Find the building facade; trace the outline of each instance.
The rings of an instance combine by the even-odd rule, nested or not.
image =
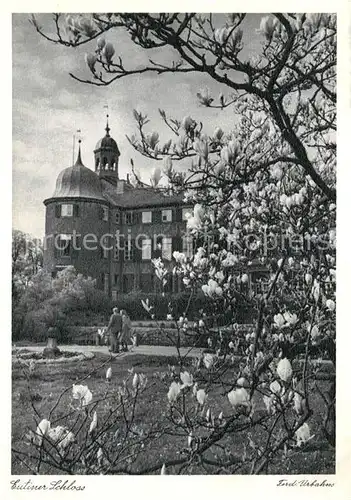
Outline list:
[[[173,268],[172,257],[173,251],[180,251],[191,257],[193,251],[193,242],[190,236],[186,234],[186,220],[192,208],[184,204],[182,195],[170,195],[160,188],[148,186],[140,182],[135,183],[119,177],[119,162],[120,152],[116,142],[110,135],[110,129],[107,123],[105,136],[97,143],[94,152],[95,172],[88,168],[82,163],[80,144],[76,163],[62,171],[57,178],[55,191],[52,196],[44,201],[46,208],[44,268],[54,276],[59,271],[72,264],[79,272],[96,280],[97,286],[114,299],[118,294],[136,291],[155,292],[160,283],[154,278],[152,259],[161,257],[169,269]],[[176,293],[182,290],[182,284],[177,277],[168,272],[169,280],[165,287],[165,291]]]

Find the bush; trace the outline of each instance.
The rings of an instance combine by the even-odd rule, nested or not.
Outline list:
[[[58,342],[62,342],[68,338],[68,324],[87,324],[95,320],[97,324],[106,323],[106,316],[111,312],[111,302],[101,290],[96,289],[95,281],[90,278],[85,278],[70,266],[58,273],[57,278],[53,279],[43,270],[34,276],[13,310],[13,338],[17,340],[25,338],[39,341],[47,338],[47,332],[50,327],[55,327],[57,331]]]

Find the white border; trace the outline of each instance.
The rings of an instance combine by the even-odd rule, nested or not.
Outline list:
[[[11,88],[11,12],[28,12],[77,11],[82,12],[119,10],[124,11],[170,11],[174,9],[178,11],[208,12],[212,11],[225,12],[241,11],[250,12],[284,11],[297,12],[338,12],[338,221],[337,348],[337,476],[323,476],[326,480],[337,482],[333,489],[295,487],[289,488],[276,488],[279,476],[248,477],[244,476],[214,476],[180,477],[176,476],[150,477],[101,477],[73,476],[78,484],[85,484],[85,492],[53,492],[54,498],[77,498],[77,495],[91,498],[106,497],[151,498],[155,499],[191,497],[206,498],[281,498],[351,498],[350,357],[350,338],[349,299],[350,277],[349,203],[351,187],[351,168],[348,164],[350,139],[350,108],[351,98],[350,75],[350,54],[351,38],[349,5],[347,1],[283,1],[249,2],[195,1],[191,3],[176,1],[143,3],[139,1],[113,2],[63,1],[59,2],[39,1],[26,2],[22,0],[1,7],[1,44],[2,50],[1,73],[2,121],[1,134],[3,138],[2,144],[0,192],[3,236],[1,245],[2,283],[1,291],[2,345],[0,352],[3,408],[1,412],[0,439],[0,462],[2,499],[30,496],[49,498],[49,492],[10,492],[11,384],[10,360],[11,344],[11,311],[10,306],[11,260],[10,253],[11,231]],[[37,476],[35,482],[49,482],[49,476]],[[323,477],[314,476],[317,480]]]

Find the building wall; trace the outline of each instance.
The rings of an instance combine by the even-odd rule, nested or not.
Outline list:
[[[102,209],[103,203],[92,201],[62,200],[62,202],[53,201],[48,203],[46,207],[46,241],[43,243],[47,246],[44,255],[44,267],[47,271],[52,273],[63,268],[65,266],[72,265],[81,273],[86,276],[90,276],[97,280],[97,284],[99,288],[103,288],[103,282],[102,275],[105,273],[110,274],[110,258],[105,259],[102,257],[100,247],[91,243],[91,247],[96,246],[96,249],[92,250],[85,249],[82,244],[85,236],[94,233],[99,240],[103,234],[110,233],[110,221],[102,221]],[[81,250],[73,250],[69,256],[59,256],[55,250],[54,237],[59,234],[73,234],[73,230],[77,236],[77,249],[80,245]],[[56,206],[64,203],[73,203],[78,207],[79,215],[71,217],[57,217]]]
[[[182,207],[154,207],[131,210],[126,209],[120,210],[115,207],[109,207],[108,221],[104,221],[102,215],[102,206],[108,207],[108,203],[75,199],[48,201],[46,208],[46,234],[44,258],[44,268],[49,272],[54,273],[69,265],[73,265],[81,274],[96,279],[98,288],[103,289],[114,298],[118,294],[141,290],[151,292],[155,291],[159,285],[158,281],[154,279],[154,271],[151,260],[162,255],[162,251],[156,247],[158,239],[164,237],[172,238],[172,247],[171,252],[182,249],[181,237],[186,233],[186,222],[182,220]],[[75,234],[78,238],[77,242],[81,249],[71,251],[69,256],[60,256],[55,249],[54,240],[55,236],[61,234]],[[113,248],[104,253],[98,242],[94,251],[84,248],[83,241],[86,235],[95,234],[99,241],[103,235],[111,235],[106,243]],[[135,241],[137,237],[141,242],[140,234],[151,239],[152,244],[151,259],[147,260],[142,260],[142,251],[135,248]],[[133,251],[133,260],[125,260],[125,253],[123,248],[116,252],[114,247],[116,242],[114,236],[118,230],[121,236],[120,241],[123,247],[124,241],[131,240]],[[58,217],[57,207],[63,203],[72,203],[77,207],[72,217]],[[166,288],[170,292],[178,292],[182,288],[179,280],[170,273],[170,281]],[[165,208],[172,210],[172,222],[162,222],[162,212]],[[142,215],[144,211],[152,211],[152,223],[142,223]],[[125,214],[133,211],[133,223],[126,223]],[[174,262],[165,260],[166,267],[172,269]],[[90,242],[90,248],[94,245]]]

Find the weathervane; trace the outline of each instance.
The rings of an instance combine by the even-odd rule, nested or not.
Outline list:
[[[109,118],[109,107],[108,105],[104,105],[104,109],[107,109],[106,118],[106,126],[105,131],[106,129],[106,135],[109,135],[109,131],[110,131],[108,120]]]
[[[81,138],[80,133],[81,135],[81,129],[77,129],[75,134],[73,134],[73,144],[72,161],[72,165],[74,165],[75,157],[75,147],[76,133],[78,136],[79,143],[81,143]]]

